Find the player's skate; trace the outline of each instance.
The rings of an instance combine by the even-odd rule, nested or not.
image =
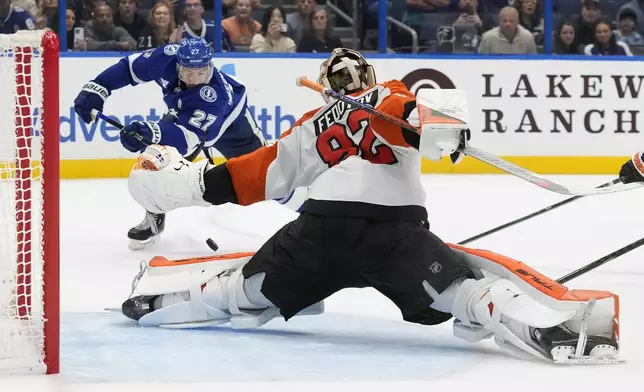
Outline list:
[[[252,257],[252,253],[238,253],[193,259],[170,261],[162,257],[156,257],[149,261],[141,273],[137,275],[133,284],[136,295],[125,301],[122,306],[122,313],[127,317],[137,321],[142,326],[156,326],[170,328],[191,328],[222,324],[230,322],[233,329],[258,328],[274,318],[280,316],[279,310],[261,294],[261,285],[264,278],[262,273],[245,279],[242,274],[242,266]],[[297,315],[310,315],[324,313],[323,301],[302,311]]]
[[[619,336],[619,298],[611,292],[583,290],[570,290],[518,261],[490,252],[450,245],[469,265],[477,278],[454,283],[452,287],[439,294],[427,283],[423,284],[435,303],[431,306],[438,310],[451,312],[455,316],[454,335],[474,343],[493,336],[498,346],[518,357],[536,358],[560,364],[603,363],[617,363],[624,362],[617,359]]]
[[[130,239],[129,248],[132,250],[140,250],[153,243],[154,243],[159,236],[164,230],[165,226],[165,214],[157,214],[146,211],[143,221],[136,226],[130,229],[128,233],[128,238]]]

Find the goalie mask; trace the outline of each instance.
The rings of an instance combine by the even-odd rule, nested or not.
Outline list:
[[[377,84],[373,68],[360,53],[354,50],[345,48],[335,48],[328,59],[321,65],[319,83],[332,90],[342,94],[349,94],[361,91]],[[326,102],[329,102],[329,97],[322,95]]]

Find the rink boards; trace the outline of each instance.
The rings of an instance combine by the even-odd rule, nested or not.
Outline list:
[[[644,146],[639,130],[643,123],[641,98],[644,75],[639,61],[569,60],[479,57],[453,58],[396,57],[392,58],[377,56],[369,60],[375,67],[378,80],[401,79],[413,92],[425,87],[462,89],[467,91],[473,145],[543,174],[615,174],[626,158]],[[119,57],[83,57],[61,57],[60,107],[61,174],[64,178],[119,177],[127,176],[136,156],[120,146],[117,129],[102,121],[97,124],[85,125],[73,111],[73,101],[83,84],[117,61]],[[253,58],[243,57],[215,58],[216,65],[223,71],[235,76],[247,85],[250,107],[267,140],[274,141],[303,113],[324,103],[316,92],[294,85],[297,75],[316,79],[322,58],[272,57]],[[125,124],[138,120],[158,121],[165,112],[160,87],[153,83],[116,90],[105,104],[104,112]],[[498,171],[482,163],[467,159],[457,166],[444,159],[440,162],[425,161],[422,167],[424,173],[494,173]]]

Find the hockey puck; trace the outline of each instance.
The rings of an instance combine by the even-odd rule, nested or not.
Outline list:
[[[206,243],[215,253],[219,248],[219,247],[215,241],[210,238],[209,237],[206,241]]]

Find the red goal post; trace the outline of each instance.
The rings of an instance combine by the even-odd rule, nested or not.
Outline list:
[[[59,58],[59,43],[57,35],[50,31],[20,31],[14,34],[0,35],[0,283],[0,373],[59,373]]]

